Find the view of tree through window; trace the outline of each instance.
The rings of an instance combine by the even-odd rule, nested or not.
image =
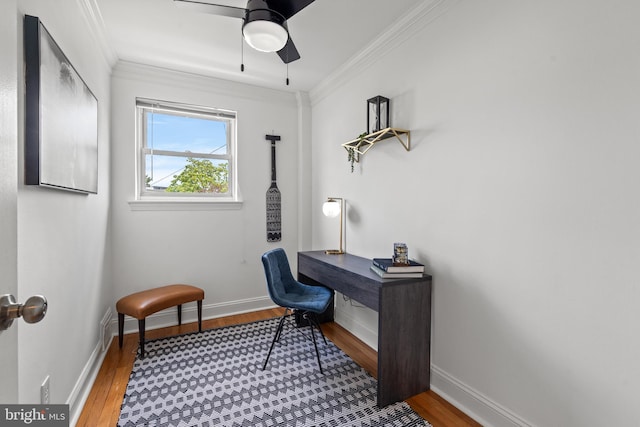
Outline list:
[[[178,105],[138,100],[139,122],[141,126],[141,172],[144,171],[142,194],[164,194],[168,196],[177,193],[187,195],[230,195],[233,184],[230,179],[230,169],[232,165],[232,139],[234,138],[235,114],[230,112]]]
[[[226,163],[216,166],[209,160],[200,160],[192,158],[187,159],[188,164],[184,167],[179,175],[174,175],[173,179],[166,191],[173,192],[184,192],[205,193],[209,192],[216,193],[228,193],[228,168]]]

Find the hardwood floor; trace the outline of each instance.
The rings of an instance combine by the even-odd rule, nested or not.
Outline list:
[[[121,405],[138,346],[138,334],[125,334],[122,350],[118,348],[117,336],[113,340],[77,423],[77,427],[116,426],[118,419]],[[458,426],[476,426],[480,425],[432,391],[427,391],[406,400],[412,408],[435,427]],[[326,336],[368,372],[376,377],[377,365],[377,353],[336,323],[323,323],[322,328]],[[202,321],[204,330],[230,325],[250,322],[278,316],[282,313],[281,309],[272,309]],[[147,331],[146,338],[151,339],[197,331],[196,322],[182,325]]]

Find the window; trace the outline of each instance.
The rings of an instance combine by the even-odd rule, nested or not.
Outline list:
[[[231,111],[166,102],[137,99],[138,155],[137,184],[139,199],[148,199],[162,197],[173,201],[203,199],[214,201],[236,201],[235,157],[236,133],[236,113]]]

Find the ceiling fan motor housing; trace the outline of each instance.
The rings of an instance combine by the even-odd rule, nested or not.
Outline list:
[[[242,29],[246,41],[255,49],[265,52],[271,52],[278,51],[284,47],[289,37],[286,19],[282,14],[275,10],[271,9],[266,1],[262,0],[249,0]]]
[[[265,52],[276,52],[282,61],[287,64],[300,59],[300,55],[289,33],[287,20],[316,0],[248,0],[246,8],[209,3],[205,3],[201,0],[173,0],[177,4],[201,12],[241,19],[243,20],[242,31],[244,40],[254,49]],[[245,71],[242,65],[240,70]]]

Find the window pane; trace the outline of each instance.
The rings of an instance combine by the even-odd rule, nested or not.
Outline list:
[[[160,200],[169,198],[173,201],[194,200],[200,197],[221,196],[218,200],[237,200],[237,186],[235,185],[236,115],[234,111],[154,100],[136,99],[138,123],[138,147],[137,154],[139,169],[137,197],[141,200],[150,197],[162,196]]]
[[[174,151],[179,152],[215,154],[223,155],[228,154],[227,145],[227,121],[199,116],[189,116],[156,112],[147,109],[146,116],[146,147],[153,149]]]
[[[184,157],[155,155],[147,154],[145,158],[145,185],[147,191],[174,193],[227,194],[229,190],[228,176],[229,168],[229,162],[225,160],[204,159],[195,157]]]

